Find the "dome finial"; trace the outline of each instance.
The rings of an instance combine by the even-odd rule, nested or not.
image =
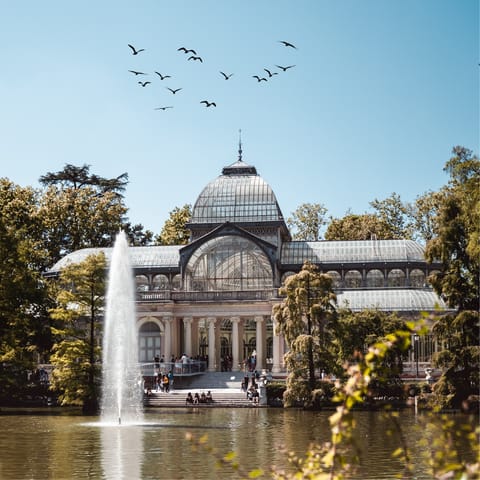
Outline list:
[[[241,134],[241,129],[239,129],[239,144],[238,155],[239,153],[238,160],[241,161],[242,161],[242,151]]]

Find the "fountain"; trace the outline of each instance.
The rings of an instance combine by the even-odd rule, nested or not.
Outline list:
[[[134,282],[129,258],[128,245],[125,233],[121,231],[116,238],[110,262],[103,340],[101,419],[102,423],[129,424],[141,422],[143,418],[143,384],[138,361],[138,350],[137,331],[135,323],[135,309]]]

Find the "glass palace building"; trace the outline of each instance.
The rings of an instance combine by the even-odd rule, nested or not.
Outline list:
[[[430,312],[446,310],[446,306],[427,284],[427,277],[434,271],[440,269],[440,264],[427,264],[422,246],[411,240],[319,241],[293,241],[272,189],[257,172],[256,168],[243,162],[240,148],[238,160],[223,169],[221,174],[205,186],[196,200],[188,226],[191,235],[188,245],[130,247],[130,258],[136,281],[137,296],[136,305],[140,362],[151,362],[156,355],[163,356],[166,362],[185,354],[190,357],[208,358],[208,371],[222,370],[224,358],[229,358],[232,370],[241,370],[244,359],[256,354],[256,370],[268,369],[275,373],[283,371],[284,340],[275,334],[271,308],[281,301],[277,291],[288,276],[299,271],[307,260],[332,277],[336,288],[338,306],[357,311],[370,308],[416,317],[420,311]],[[90,248],[73,252],[62,259],[50,270],[49,275],[56,275],[68,263],[82,261],[89,255],[103,251],[109,261],[111,248]]]

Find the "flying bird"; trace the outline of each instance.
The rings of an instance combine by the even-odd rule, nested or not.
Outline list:
[[[167,109],[173,108],[173,106],[164,106],[162,107],[158,107],[154,109],[157,110],[163,110],[163,111]]]
[[[229,75],[225,74],[224,72],[220,71],[220,73],[224,76],[225,80],[228,80],[233,74],[233,73]]]
[[[280,44],[281,42],[284,46],[289,47],[296,49],[298,48],[294,45],[286,41],[279,41]]]
[[[273,72],[273,73],[269,70],[265,68],[264,67],[264,72],[265,70],[268,74],[270,78],[271,77],[274,75],[278,75],[278,72]]]
[[[166,87],[168,90],[172,92],[172,94],[176,94],[178,91],[182,90],[182,88],[172,89],[168,87]]]
[[[258,82],[265,81],[267,81],[267,79],[263,77],[259,77],[258,75],[254,75],[253,77],[252,75],[252,78],[256,78]]]
[[[295,67],[295,65],[283,66],[277,65],[275,66],[281,69],[285,72],[288,69]]]
[[[138,83],[143,87],[144,87],[152,82],[148,81],[143,82],[139,81]]]
[[[193,56],[193,55],[189,57],[188,60],[197,60],[203,63],[203,62],[202,58],[198,56]]]
[[[137,71],[129,70],[127,70],[137,76],[138,75],[147,75],[146,73]]]
[[[163,80],[167,78],[171,78],[171,76],[167,75],[163,75],[159,72],[155,71],[155,73],[159,76],[161,80]]]
[[[178,51],[182,51],[186,54],[188,53],[192,53],[193,55],[197,55],[196,51],[192,49],[186,49],[185,47],[181,47],[176,50]]]
[[[214,102],[209,102],[206,100],[204,100],[199,103],[204,104],[205,104],[206,108],[207,107],[213,106],[216,107],[216,103]]]
[[[133,55],[136,55],[141,52],[145,50],[146,49],[135,49],[135,47],[130,44],[127,45],[132,49]]]

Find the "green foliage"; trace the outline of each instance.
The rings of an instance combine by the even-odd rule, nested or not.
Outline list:
[[[461,310],[479,310],[478,274],[480,267],[480,160],[471,151],[462,147],[454,147],[453,152],[454,156],[447,162],[445,169],[450,175],[450,180],[438,209],[436,235],[427,245],[426,256],[429,261],[440,259],[443,264],[443,270],[430,278],[435,291],[445,299],[451,307]]]
[[[0,179],[0,386],[0,401],[19,395],[27,383],[27,373],[32,370],[37,355],[48,351],[51,345],[47,318],[48,295],[47,287],[40,277],[39,269],[45,262],[45,253],[40,247],[37,235],[38,225],[35,220],[36,193],[33,189],[19,187],[5,179]]]
[[[185,204],[182,208],[176,207],[170,212],[170,216],[165,223],[160,234],[155,237],[155,243],[158,245],[184,245],[188,243],[190,235],[187,225],[192,215],[191,205]]]
[[[326,223],[326,214],[327,210],[325,206],[321,204],[304,203],[297,208],[287,220],[287,225],[294,231],[292,236],[294,240],[313,241],[321,240],[321,231]]]
[[[382,239],[390,239],[394,238],[394,234],[391,230],[388,224],[377,215],[371,214],[364,214],[360,215],[352,214],[348,214],[341,218],[332,218],[327,228],[325,235],[325,240],[369,240],[373,238]]]
[[[284,396],[285,405],[290,406],[300,399],[307,407],[313,403],[312,393],[315,387],[315,370],[322,369],[329,371],[334,362],[333,358],[328,347],[330,343],[332,328],[335,321],[335,305],[336,297],[333,290],[331,277],[319,273],[317,267],[306,261],[300,272],[287,278],[279,293],[286,297],[281,303],[274,306],[273,312],[277,327],[277,333],[283,334],[289,348],[288,352],[285,356],[285,361],[289,374],[287,378],[287,389]]]
[[[62,405],[83,405],[84,409],[89,408],[95,409],[98,404],[99,387],[98,368],[98,362],[100,357],[99,336],[99,321],[103,309],[105,288],[105,274],[106,262],[103,254],[89,256],[81,263],[68,265],[61,272],[57,287],[57,306],[51,310],[51,316],[57,323],[53,330],[57,338],[51,359],[54,369],[52,376],[52,389],[59,393],[59,399]]]
[[[370,204],[376,212],[376,214],[389,228],[392,239],[403,239],[412,237],[412,228],[409,216],[409,205],[401,201],[400,195],[399,195],[394,192],[390,196],[383,200],[374,199]]]
[[[480,388],[480,333],[479,329],[480,313],[471,311],[463,311],[456,315],[449,315],[439,318],[432,329],[438,340],[444,344],[446,348],[434,354],[432,361],[434,366],[442,370],[442,375],[433,387],[433,405],[440,408],[464,408],[465,403],[470,395],[478,395]]]

